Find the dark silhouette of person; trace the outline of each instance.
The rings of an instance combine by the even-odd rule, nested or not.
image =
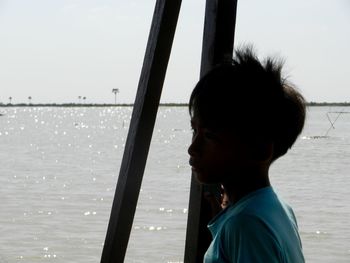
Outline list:
[[[275,262],[294,263],[304,262],[301,240],[298,231],[297,222],[292,208],[282,201],[271,186],[269,178],[269,167],[279,158],[286,154],[292,146],[303,129],[305,118],[305,100],[295,87],[282,76],[282,61],[270,57],[261,63],[251,47],[245,47],[236,51],[235,56],[231,62],[218,65],[201,79],[195,87],[190,97],[189,108],[193,133],[192,142],[188,150],[193,174],[201,184],[219,184],[223,186],[222,210],[210,221],[208,227],[212,235],[212,241],[204,257],[204,263],[223,262],[252,262],[271,263]]]

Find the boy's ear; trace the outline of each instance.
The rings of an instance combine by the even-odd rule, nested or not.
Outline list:
[[[264,163],[268,161],[271,161],[273,157],[273,143],[271,142],[267,142],[263,143],[255,143],[250,147],[250,151],[249,151],[251,159],[254,161],[262,163]]]

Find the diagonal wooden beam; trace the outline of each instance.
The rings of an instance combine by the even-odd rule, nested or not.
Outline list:
[[[236,18],[237,0],[207,0],[206,4],[205,19],[202,48],[201,69],[200,76],[202,77],[217,64],[221,62],[226,61],[232,58],[233,52],[235,25]],[[206,227],[210,219],[210,207],[203,197],[203,188],[192,175],[190,193],[186,239],[184,262],[188,263],[203,262],[203,256],[209,245],[211,240],[210,233]],[[214,187],[206,190],[212,191]]]
[[[123,262],[124,260],[139,194],[154,126],[160,98],[172,45],[181,4],[181,0],[157,0],[154,13],[143,65],[133,111],[126,144],[123,157],[113,203],[107,232],[101,259],[101,263],[116,263]]]

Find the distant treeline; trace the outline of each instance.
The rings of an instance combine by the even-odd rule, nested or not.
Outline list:
[[[11,103],[6,104],[0,103],[0,107],[129,107],[135,105],[131,103],[127,104],[128,103],[119,104],[106,104],[80,103],[64,103],[60,104],[56,103],[35,103],[37,104],[32,103],[28,104],[28,103],[9,104]],[[161,103],[160,106],[168,106],[179,107],[188,106],[188,104],[186,103]]]
[[[308,102],[307,105],[310,106],[350,106],[350,102]]]
[[[0,107],[130,107],[134,105],[132,103],[126,104],[128,103],[118,104],[106,104],[78,103],[64,103],[60,104],[56,103],[52,103],[40,104],[42,103],[34,104],[23,103],[13,104],[6,104],[0,103]],[[308,101],[307,106],[350,106],[350,102],[309,102]],[[160,106],[175,107],[187,107],[189,103],[160,103]]]
[[[83,103],[85,104],[79,103],[33,103],[29,103],[31,104],[25,103],[9,104],[4,104],[0,103],[0,108],[1,106],[4,107],[104,107],[123,106],[133,106],[133,104],[99,104]]]

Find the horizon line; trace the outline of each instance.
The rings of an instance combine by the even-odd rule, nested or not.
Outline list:
[[[134,106],[134,103],[118,103],[117,104],[111,103],[9,103],[3,104],[5,103],[0,103],[0,107],[117,107]],[[350,106],[350,102],[316,102],[310,101],[312,102],[306,102],[306,106]],[[178,102],[167,102],[165,103],[159,103],[159,106],[186,106],[190,105],[188,103]]]

